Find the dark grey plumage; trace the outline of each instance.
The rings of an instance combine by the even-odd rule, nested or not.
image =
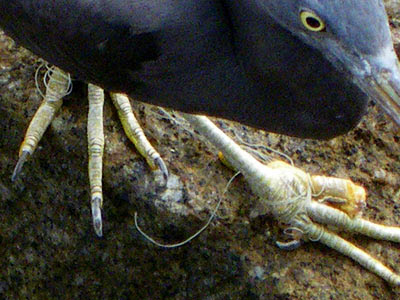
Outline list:
[[[324,1],[320,0],[221,0],[217,1],[195,0],[178,1],[168,0],[98,0],[92,1],[0,0],[0,25],[8,34],[35,53],[84,81],[95,83],[108,90],[127,93],[138,100],[191,113],[202,113],[229,119],[269,131],[302,137],[329,138],[346,132],[355,126],[365,112],[368,96],[373,96],[399,124],[398,105],[399,78],[396,57],[393,51],[387,19],[382,2],[377,0]],[[318,32],[309,30],[301,19],[301,12],[312,12],[324,22],[324,29]]]

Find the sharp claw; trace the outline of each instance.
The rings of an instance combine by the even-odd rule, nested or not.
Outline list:
[[[95,198],[93,198],[91,203],[92,209],[92,216],[94,229],[96,234],[100,237],[102,237],[102,226],[101,207],[101,199],[97,197]]]
[[[155,164],[161,172],[162,172],[165,183],[167,182],[168,178],[169,175],[168,170],[164,162],[161,157],[158,157],[154,159],[154,162]]]
[[[11,178],[12,182],[14,182],[20,173],[24,164],[27,160],[29,157],[30,153],[27,151],[22,151],[22,153],[15,167]]]
[[[276,245],[281,249],[283,250],[290,251],[294,250],[300,247],[301,245],[301,241],[299,240],[291,240],[293,241],[285,242],[276,241]]]

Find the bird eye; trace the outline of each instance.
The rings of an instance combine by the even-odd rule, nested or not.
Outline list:
[[[319,32],[324,30],[326,26],[323,20],[318,16],[314,13],[310,11],[301,11],[300,16],[302,23],[308,30],[316,32]]]

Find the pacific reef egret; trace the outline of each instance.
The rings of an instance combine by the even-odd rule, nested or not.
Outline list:
[[[32,122],[21,147],[20,158],[13,176],[18,174],[24,161],[33,153],[39,139],[61,105],[62,98],[69,90],[70,75],[89,84],[89,174],[91,185],[93,222],[97,234],[102,235],[101,209],[102,202],[101,167],[104,142],[102,122],[103,89],[112,93],[112,97],[128,135],[139,145],[151,166],[160,168],[167,179],[168,172],[161,158],[142,137],[135,139],[136,125],[125,93],[133,99],[192,114],[201,114],[228,119],[268,131],[304,138],[327,139],[345,133],[355,127],[365,112],[368,99],[372,97],[396,123],[400,125],[400,81],[399,64],[393,47],[383,2],[379,0],[278,0],[192,0],[180,1],[128,0],[62,1],[34,0],[0,0],[0,27],[15,40],[53,65],[44,102]],[[220,149],[233,168],[240,170],[248,180],[253,190],[281,221],[302,233],[304,239],[318,240],[348,255],[392,283],[399,284],[400,278],[370,256],[313,221],[330,224],[378,238],[400,242],[400,229],[377,225],[360,218],[350,209],[340,207],[351,198],[355,209],[360,207],[366,198],[362,188],[348,181],[326,177],[309,176],[298,169],[282,163],[262,165],[234,144],[205,118],[186,115],[187,119]],[[281,244],[281,248],[289,248],[293,245]],[[317,196],[322,201],[310,201]]]

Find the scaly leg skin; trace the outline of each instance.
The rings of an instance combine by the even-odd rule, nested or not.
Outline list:
[[[400,277],[369,254],[325,228],[322,224],[332,225],[339,229],[362,234],[378,239],[400,242],[400,228],[376,224],[361,218],[360,211],[365,205],[365,193],[364,189],[348,180],[321,176],[311,176],[299,169],[280,161],[274,161],[265,165],[261,163],[241,148],[210,121],[207,117],[184,114],[185,118],[221,152],[229,165],[242,173],[260,202],[271,211],[278,220],[301,233],[303,240],[318,241],[332,248],[353,259],[391,284],[400,286]],[[287,249],[297,245],[287,244]]]
[[[102,189],[102,161],[104,145],[103,118],[104,91],[95,85],[89,84],[88,88],[89,108],[88,123],[89,181],[90,181],[92,214],[94,230],[98,236],[102,236],[102,226],[101,209],[103,200]],[[46,88],[46,92],[44,100],[31,122],[29,126],[23,142],[20,148],[19,159],[12,175],[12,180],[14,181],[22,169],[24,163],[33,153],[47,128],[54,118],[56,113],[62,107],[62,98],[69,93],[71,85],[70,75],[53,66]],[[129,100],[126,96],[113,93],[112,98],[117,110],[125,131],[129,138],[135,145],[142,156],[144,156],[152,170],[159,168],[163,175],[165,182],[168,180],[168,171],[165,164],[160,156],[149,143],[134,116],[132,110]]]
[[[128,97],[122,94],[110,93],[112,101],[118,112],[119,117],[125,132],[127,136],[135,146],[139,152],[146,160],[151,169],[154,170],[158,168],[162,173],[166,183],[168,176],[168,171],[166,166],[159,154],[152,146],[147,139],[140,125],[134,115]]]
[[[88,152],[89,156],[88,163],[88,168],[90,187],[92,216],[94,229],[97,235],[100,237],[102,236],[102,226],[101,209],[103,201],[102,186],[102,163],[104,147],[103,117],[104,95],[104,91],[95,85],[89,84],[88,87],[88,96],[89,108],[87,129],[88,139]]]
[[[23,165],[28,158],[32,155],[44,133],[49,125],[50,124],[61,107],[63,102],[62,98],[69,93],[71,81],[69,76],[57,68],[50,69],[51,72],[50,79],[47,85],[46,93],[43,101],[33,118],[27,130],[24,140],[20,146],[19,159],[12,175],[12,182],[16,179],[22,169]]]

